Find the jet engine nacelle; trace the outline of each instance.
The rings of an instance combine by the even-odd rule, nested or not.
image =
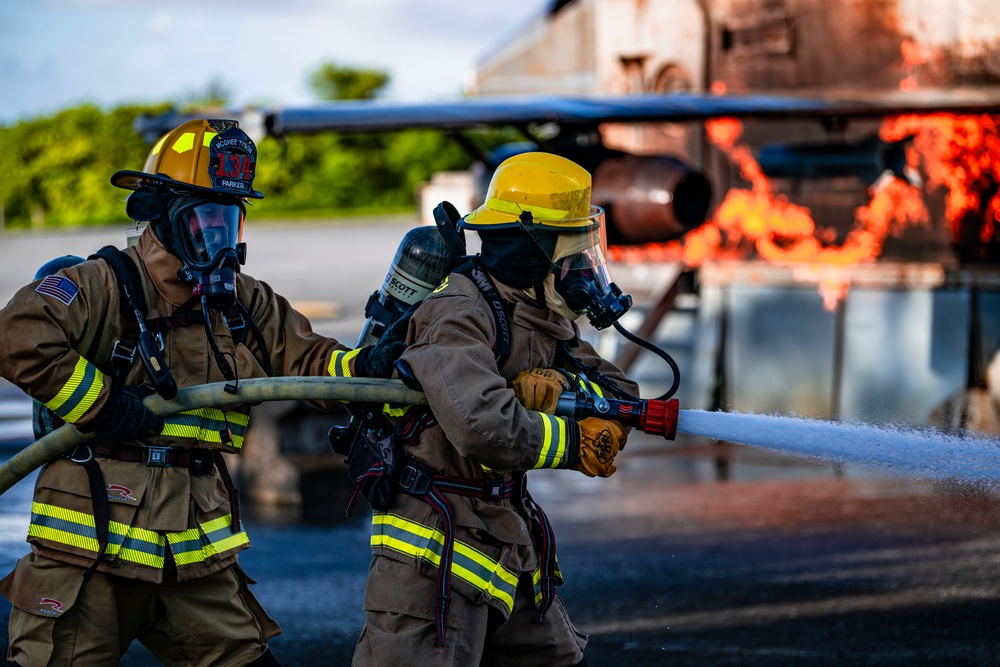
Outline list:
[[[849,144],[825,143],[791,144],[775,143],[762,145],[758,152],[757,160],[763,173],[768,176],[799,179],[814,178],[856,177],[869,185],[874,184],[887,170],[897,177],[914,185],[919,185],[916,174],[907,169],[906,149],[912,142],[914,137],[910,136],[896,142],[884,142],[876,134],[857,142]]]
[[[622,156],[605,159],[593,171],[592,202],[606,209],[609,244],[618,245],[664,242],[678,238],[704,222],[708,213],[712,194],[711,184],[704,175],[675,158],[666,156]]]

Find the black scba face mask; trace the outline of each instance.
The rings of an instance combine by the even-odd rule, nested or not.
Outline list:
[[[611,280],[607,267],[606,237],[603,210],[591,205],[590,215],[586,218],[553,221],[531,220],[529,216],[522,216],[522,228],[528,231],[537,248],[546,255],[550,263],[549,274],[543,285],[547,306],[574,321],[585,313],[591,325],[601,330],[612,325],[628,311],[633,301]]]
[[[554,289],[563,299],[567,307],[578,315],[586,314],[591,325],[598,329],[608,328],[624,315],[632,305],[631,297],[627,295],[611,280],[605,264],[594,251],[586,251],[568,256],[555,261],[552,271],[554,278]]]
[[[193,293],[206,297],[210,307],[221,309],[236,305],[236,276],[245,260],[247,245],[241,241],[246,208],[241,201],[230,199],[202,199],[190,197],[179,197],[170,207],[170,220],[173,251],[185,263],[180,273],[182,279],[194,283]]]

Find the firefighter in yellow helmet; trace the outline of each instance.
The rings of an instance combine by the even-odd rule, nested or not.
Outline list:
[[[34,493],[28,538],[32,550],[0,584],[0,591],[12,604],[7,659],[22,665],[115,665],[136,638],[165,665],[277,665],[267,641],[281,631],[248,589],[249,581],[236,559],[251,544],[240,523],[238,499],[225,459],[241,452],[251,407],[194,409],[163,420],[147,410],[140,399],[154,391],[170,398],[178,387],[275,375],[386,376],[403,342],[386,339],[357,351],[312,332],[308,321],[267,285],[239,271],[246,253],[242,233],[248,201],[264,196],[254,189],[257,147],[233,120],[192,120],[167,133],[153,147],[142,171],[117,171],[111,181],[132,191],[125,209],[131,218],[150,222],[133,249],[104,248],[88,260],[63,266],[21,289],[0,313],[0,373],[61,419],[98,436],[41,469]]]
[[[494,172],[485,203],[462,219],[459,226],[479,233],[482,252],[454,270],[418,307],[410,319],[406,347],[397,364],[404,381],[422,386],[429,408],[410,408],[396,423],[393,441],[397,449],[391,498],[366,494],[373,507],[372,552],[364,604],[366,623],[355,650],[354,665],[438,664],[461,665],[493,664],[554,666],[584,664],[585,636],[575,629],[555,588],[564,577],[556,560],[554,531],[541,507],[533,501],[526,483],[532,469],[569,468],[593,477],[613,475],[615,455],[625,445],[627,429],[616,421],[590,418],[579,421],[554,415],[559,394],[580,378],[580,367],[604,379],[611,390],[637,391],[637,386],[582,339],[575,321],[586,313],[597,326],[608,326],[628,308],[631,300],[610,282],[605,264],[603,212],[590,204],[591,175],[577,164],[553,154],[530,152],[503,161]],[[377,469],[361,479],[360,490],[369,489]]]

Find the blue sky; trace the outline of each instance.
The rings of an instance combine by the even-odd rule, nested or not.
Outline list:
[[[205,91],[213,80],[231,93],[233,103],[303,104],[314,100],[308,85],[308,73],[322,62],[383,69],[393,76],[386,98],[402,100],[431,100],[458,96],[476,61],[546,8],[547,0],[254,0],[211,2],[192,0],[147,3],[140,0],[0,0],[0,124],[49,113],[87,101],[105,107],[134,102],[182,101]]]

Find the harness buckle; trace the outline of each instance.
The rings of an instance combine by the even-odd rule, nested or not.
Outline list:
[[[402,468],[400,473],[399,484],[402,489],[411,495],[420,496],[426,495],[430,488],[433,481],[432,477],[422,470],[411,464],[408,464]]]
[[[143,464],[149,467],[170,467],[171,465],[167,460],[172,447],[168,446],[150,446],[145,448],[146,452]]]
[[[112,363],[117,359],[125,362],[130,367],[132,363],[135,355],[135,345],[131,349],[124,345],[120,339],[114,343],[114,345],[111,353]],[[125,350],[125,353],[121,352],[120,350]]]
[[[483,499],[502,499],[503,497],[504,482],[501,480],[487,480],[484,482],[483,495]]]

